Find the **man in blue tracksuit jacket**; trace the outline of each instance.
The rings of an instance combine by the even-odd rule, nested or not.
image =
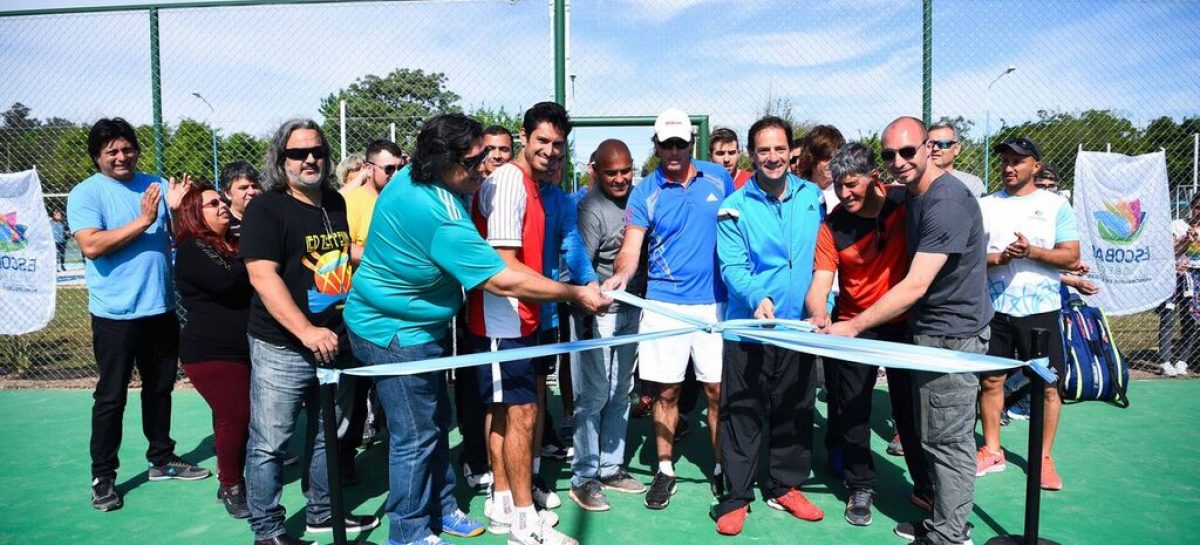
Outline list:
[[[754,178],[722,203],[718,216],[718,252],[721,274],[729,293],[724,319],[804,319],[804,299],[811,281],[818,230],[825,215],[819,187],[788,172],[792,130],[787,122],[771,115],[753,124],[747,137],[757,168]],[[726,339],[719,424],[723,458],[729,487],[716,509],[718,532],[730,536],[740,532],[752,500],[761,440],[766,435],[770,456],[769,478],[759,483],[769,506],[808,521],[821,520],[823,512],[805,498],[798,488],[809,474],[811,462],[815,375],[812,356],[777,347]]]

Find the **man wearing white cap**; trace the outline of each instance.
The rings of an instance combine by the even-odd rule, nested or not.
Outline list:
[[[643,242],[647,243],[648,278],[647,298],[670,310],[710,322],[719,321],[727,295],[716,264],[717,214],[721,202],[735,190],[728,172],[717,164],[692,159],[693,137],[689,115],[677,109],[668,109],[657,117],[653,140],[659,167],[631,191],[627,204],[626,227],[622,246],[616,258],[614,274],[603,285],[608,290],[622,290],[638,268]],[[702,332],[639,343],[639,375],[642,380],[658,383],[659,392],[654,409],[654,426],[659,465],[644,502],[648,509],[665,509],[677,485],[672,460],[679,397],[690,355],[698,382],[704,383],[708,406],[707,415],[715,461],[712,480],[713,494],[722,494],[724,486],[717,435],[723,346],[721,335]],[[680,328],[690,325],[652,312],[644,312],[639,327],[640,334]]]

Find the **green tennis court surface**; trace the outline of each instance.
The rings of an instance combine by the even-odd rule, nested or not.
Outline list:
[[[0,544],[221,544],[253,542],[247,523],[229,518],[215,498],[216,477],[197,482],[147,482],[137,394],[132,392],[126,414],[119,489],[126,500],[124,509],[104,514],[90,508],[88,447],[91,397],[87,390],[21,390],[0,392],[0,412],[6,419],[0,434]],[[1067,407],[1054,455],[1066,486],[1062,492],[1043,493],[1042,534],[1066,544],[1196,544],[1200,530],[1200,381],[1159,380],[1133,383],[1131,390],[1132,407],[1126,411],[1095,403]],[[719,537],[707,513],[712,500],[703,472],[712,468],[706,428],[697,427],[678,445],[680,489],[667,510],[653,513],[642,506],[640,496],[611,493],[612,511],[586,514],[566,497],[570,467],[552,461],[544,462],[543,473],[564,499],[559,528],[585,544],[814,543],[903,544],[890,532],[895,521],[914,520],[922,514],[906,502],[910,490],[902,460],[882,453],[891,432],[886,420],[886,391],[876,390],[875,445],[880,482],[873,526],[852,528],[841,518],[846,489],[830,477],[821,445],[825,420],[817,418],[815,475],[803,490],[827,515],[818,524],[800,521],[756,501],[741,537]],[[997,533],[1021,532],[1027,423],[1017,422],[1003,430],[1009,470],[981,478],[977,484],[974,542],[979,545]],[[173,435],[180,455],[215,471],[209,409],[193,390],[175,394]],[[380,514],[386,491],[386,449],[379,445],[358,455],[360,485],[346,490],[346,501],[356,512]],[[633,475],[647,482],[654,457],[647,418],[632,421],[628,445]],[[304,529],[303,504],[297,468],[287,468],[284,496],[290,531],[298,536]],[[460,503],[473,515],[481,518],[483,497],[459,488]],[[471,539],[449,539],[455,543],[503,544],[503,536],[486,535]],[[379,545],[387,542],[386,523],[366,537]],[[333,540],[326,534],[311,537],[328,544]],[[459,454],[456,436],[452,456]]]

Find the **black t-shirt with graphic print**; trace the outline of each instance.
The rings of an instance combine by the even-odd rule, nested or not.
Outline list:
[[[340,350],[350,350],[342,315],[345,301],[350,288],[350,244],[345,202],[341,195],[326,187],[322,192],[321,206],[312,206],[283,193],[272,191],[265,192],[251,201],[244,215],[239,254],[243,259],[262,259],[276,262],[278,272],[296,304],[314,326],[327,328],[338,334]],[[271,344],[286,346],[307,353],[303,343],[273,318],[257,292],[252,298],[248,329],[250,336]]]

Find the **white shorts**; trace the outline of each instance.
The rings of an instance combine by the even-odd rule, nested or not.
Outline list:
[[[723,339],[720,333],[695,332],[687,335],[681,335],[638,343],[638,375],[643,380],[669,384],[683,383],[690,355],[694,365],[694,371],[698,381],[704,383],[720,383],[722,375],[723,349]],[[681,314],[713,322],[720,321],[724,305],[715,303],[711,304],[686,305],[655,301],[655,303]],[[646,309],[642,314],[638,333],[645,333],[684,328],[691,325],[659,314]]]

